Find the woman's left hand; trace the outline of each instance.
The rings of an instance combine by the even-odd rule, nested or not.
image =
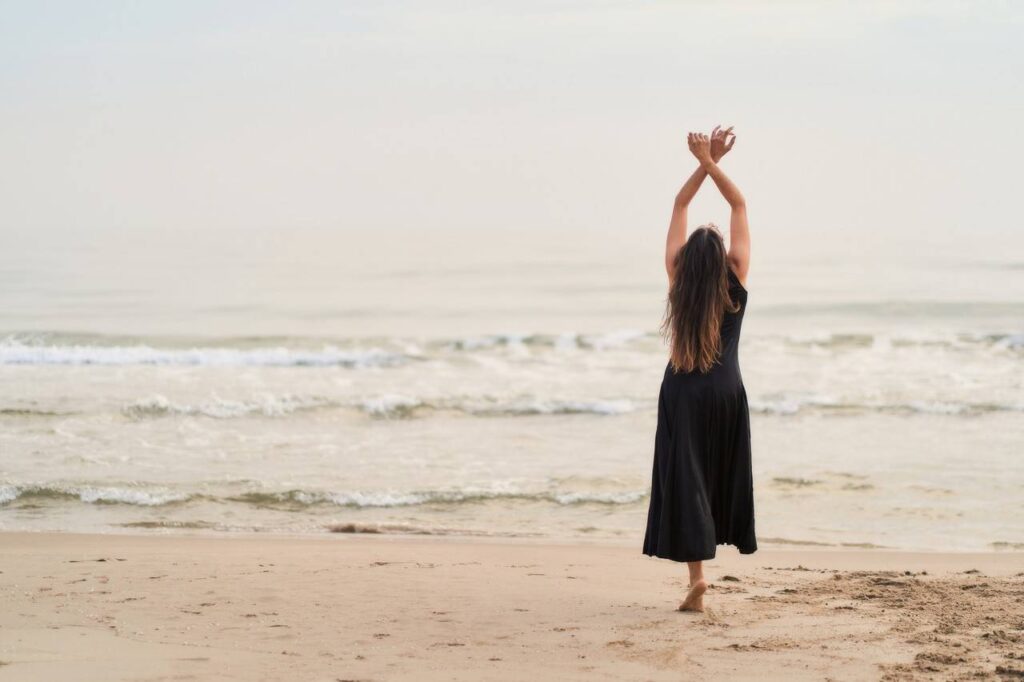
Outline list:
[[[727,153],[731,150],[737,137],[732,133],[733,125],[724,130],[721,130],[721,125],[717,125],[712,132],[710,140],[710,152],[712,160],[716,163]],[[732,134],[732,139],[728,140],[729,134]]]

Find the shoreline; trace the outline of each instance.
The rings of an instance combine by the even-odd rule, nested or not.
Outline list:
[[[323,526],[318,532],[233,528],[229,530],[180,526],[133,527],[129,525],[115,525],[103,531],[93,529],[75,530],[0,528],[0,536],[55,536],[108,538],[263,539],[274,541],[337,541],[341,538],[364,538],[385,541],[409,541],[560,546],[566,547],[587,546],[629,549],[635,546],[639,552],[642,545],[642,530],[635,540],[605,536],[567,536],[509,533],[422,531],[407,531],[394,529],[377,529],[374,524],[337,523]],[[1024,563],[1024,543],[1007,542],[989,543],[1007,546],[1002,548],[983,549],[950,547],[938,549],[877,545],[867,542],[832,543],[808,540],[792,540],[758,537],[759,548],[753,557],[762,552],[781,553],[830,553],[888,553],[905,555],[1018,556]],[[732,545],[718,545],[719,552],[736,552]]]
[[[686,565],[642,555],[639,547],[591,541],[329,533],[318,535],[95,534],[0,532],[0,679],[130,680],[189,674],[196,679],[549,679],[678,679],[681,673],[693,678],[838,679],[922,679],[1024,670],[1024,659],[1014,658],[1024,638],[1024,552],[924,552],[847,548],[761,549],[747,556],[726,545],[704,567],[710,583],[705,614],[675,612],[686,583]]]

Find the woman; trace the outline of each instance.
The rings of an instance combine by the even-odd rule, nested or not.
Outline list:
[[[688,134],[688,147],[701,164],[677,194],[668,233],[665,262],[670,282],[663,330],[670,341],[671,355],[660,389],[650,503],[643,554],[688,563],[690,587],[678,610],[703,612],[703,595],[707,588],[701,562],[715,557],[717,544],[734,544],[743,555],[756,551],[748,403],[738,363],[737,348],[748,296],[744,284],[748,270],[750,247],[746,207],[743,195],[716,164],[736,143],[731,127],[723,131],[718,125],[710,137],[701,133]],[[702,226],[687,238],[687,207],[708,174],[731,207],[729,250],[714,224]]]

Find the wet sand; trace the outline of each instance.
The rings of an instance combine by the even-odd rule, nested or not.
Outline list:
[[[365,680],[678,679],[845,680],[1019,679],[1024,673],[1024,553],[910,553],[880,550],[763,549],[747,557],[726,546],[705,567],[710,586],[704,614],[675,611],[686,585],[685,565],[641,556],[638,547],[342,534],[321,537],[102,535],[1,533],[0,546],[0,680]]]

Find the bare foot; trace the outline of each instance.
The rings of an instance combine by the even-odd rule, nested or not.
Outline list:
[[[688,593],[686,597],[680,604],[678,608],[679,611],[689,611],[704,612],[703,599],[703,595],[707,589],[707,585],[706,581],[702,579],[691,585]]]

